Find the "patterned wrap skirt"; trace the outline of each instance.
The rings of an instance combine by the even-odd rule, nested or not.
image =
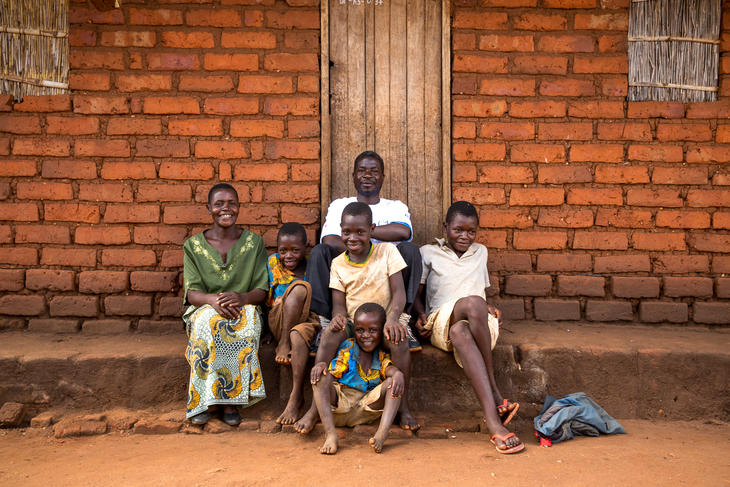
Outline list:
[[[230,320],[223,317],[208,304],[197,308],[189,309],[184,318],[188,337],[186,357],[191,368],[188,392],[187,418],[206,411],[208,407],[215,404],[249,406],[265,398],[266,395],[258,357],[259,343],[262,326],[262,317],[258,306],[250,305],[243,306],[239,319]]]

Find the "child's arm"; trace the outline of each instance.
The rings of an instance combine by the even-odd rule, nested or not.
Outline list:
[[[405,290],[402,274],[401,272],[396,272],[389,277],[389,281],[391,293],[391,310],[386,320],[384,328],[384,334],[387,339],[396,344],[401,342],[407,339],[407,332],[406,327],[399,322],[400,315],[401,315],[405,306],[406,299]]]
[[[345,329],[347,322],[347,312],[345,302],[345,293],[335,289],[331,289],[333,301],[333,306],[332,319],[327,329],[322,332],[322,339],[316,354],[315,363],[310,373],[310,382],[315,385],[322,376],[326,375],[327,366],[334,358],[340,345],[339,340],[334,340],[330,339],[331,333],[340,333]]]
[[[425,284],[420,284],[413,306],[414,313],[417,318],[415,326],[420,336],[424,338],[429,338],[433,332],[424,328],[427,318],[424,305],[424,294]]]
[[[332,331],[339,332],[345,329],[347,322],[347,314],[345,293],[336,289],[331,289],[333,306],[332,311],[332,319],[329,326],[332,327]]]
[[[404,387],[405,381],[403,373],[396,367],[392,363],[385,369],[385,377],[392,377],[392,382],[389,388],[391,389],[391,394],[393,398],[401,397],[404,391]]]

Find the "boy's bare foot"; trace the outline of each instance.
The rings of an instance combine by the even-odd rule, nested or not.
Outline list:
[[[278,417],[275,421],[280,424],[287,425],[294,424],[297,419],[300,407],[303,401],[302,400],[296,401],[290,398],[284,410]]]
[[[370,438],[368,442],[370,446],[371,446],[375,453],[381,453],[384,445],[385,439],[386,438],[381,438],[377,433],[372,437]]]
[[[320,453],[325,454],[332,455],[336,453],[338,448],[338,440],[337,433],[335,433],[326,436],[325,442],[320,449]]]
[[[405,430],[416,431],[422,427],[412,414],[408,411],[400,411],[400,427]]]
[[[310,408],[310,410],[300,419],[294,425],[295,430],[301,434],[305,435],[311,432],[318,419],[319,415],[318,411],[314,408]]]
[[[287,342],[280,341],[275,350],[275,362],[282,365],[289,365],[291,362],[291,345]]]

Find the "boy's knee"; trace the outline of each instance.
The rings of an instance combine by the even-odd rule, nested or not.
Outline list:
[[[473,314],[481,312],[486,312],[487,308],[486,301],[480,296],[475,295],[471,295],[466,297],[461,298],[457,304],[461,304],[466,310],[468,314]]]
[[[305,299],[308,293],[308,289],[303,281],[295,281],[289,285],[293,287],[289,292],[289,298],[292,298],[296,300],[301,300]]]
[[[456,344],[460,344],[463,343],[471,338],[471,334],[468,328],[469,324],[465,321],[458,321],[451,326],[449,330],[449,337],[452,342]]]

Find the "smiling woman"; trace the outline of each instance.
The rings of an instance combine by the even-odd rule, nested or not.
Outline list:
[[[204,424],[210,419],[217,405],[223,405],[222,420],[234,426],[242,420],[235,406],[249,406],[266,397],[258,359],[258,351],[262,320],[259,305],[264,301],[268,287],[265,246],[260,236],[235,225],[239,210],[238,196],[234,188],[227,184],[219,184],[210,189],[207,208],[213,219],[213,227],[189,238],[184,245],[184,302],[189,306],[183,317],[189,339],[186,356],[191,368],[188,392],[187,417],[195,424]]]

